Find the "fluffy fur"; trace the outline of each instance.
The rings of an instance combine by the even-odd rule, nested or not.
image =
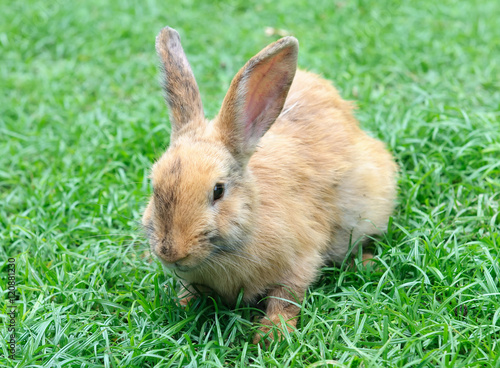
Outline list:
[[[181,46],[177,32],[167,27],[158,34],[156,46],[165,72],[165,83],[173,130],[170,147],[153,166],[151,175],[154,192],[143,216],[143,223],[148,230],[152,250],[166,266],[172,269],[189,284],[213,290],[229,303],[234,302],[242,288],[247,303],[267,294],[266,317],[262,321],[265,333],[268,325],[279,323],[281,315],[290,327],[295,326],[300,303],[307,288],[316,277],[321,266],[328,262],[340,263],[345,259],[351,244],[361,241],[364,235],[375,235],[384,231],[392,211],[396,193],[396,165],[382,143],[364,134],[353,116],[353,105],[343,100],[329,82],[314,74],[296,69],[298,42],[292,37],[285,37],[264,49],[247,63],[234,78],[217,117],[210,121],[204,119],[198,87]],[[214,200],[213,189],[216,183],[224,183],[225,189],[222,199]]]

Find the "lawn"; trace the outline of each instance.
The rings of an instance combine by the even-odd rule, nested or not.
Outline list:
[[[325,367],[500,367],[500,36],[498,0],[306,1],[171,1],[31,1],[1,1],[0,46],[0,287],[2,292],[0,340],[1,367]],[[264,350],[250,343],[261,312],[244,304],[228,309],[215,298],[203,298],[184,310],[177,302],[176,277],[164,272],[150,253],[140,227],[141,212],[151,191],[148,169],[169,143],[168,115],[162,98],[154,38],[165,24],[178,29],[200,87],[207,116],[215,115],[233,75],[252,55],[287,31],[300,41],[299,65],[331,79],[345,98],[358,102],[357,116],[365,130],[387,143],[400,165],[398,204],[386,235],[376,241],[376,270],[326,267],[306,295],[296,331]],[[9,258],[15,258],[16,309],[8,309]],[[15,360],[9,359],[9,311],[16,311]]]

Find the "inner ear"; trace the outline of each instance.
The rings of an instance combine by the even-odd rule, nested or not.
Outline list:
[[[267,47],[251,59],[238,73],[233,80],[224,100],[217,121],[217,126],[221,139],[230,150],[234,153],[235,157],[249,157],[255,149],[259,140],[267,131],[278,117],[282,109],[295,74],[297,62],[298,42],[294,37],[285,37]]]
[[[291,81],[295,73],[295,69],[291,70],[283,61],[288,56],[285,52],[277,55],[268,62],[264,62],[256,65],[249,75],[246,86],[247,93],[242,96],[245,102],[243,114],[244,118],[244,139],[248,141],[260,139],[270,127],[281,111],[287,95]]]

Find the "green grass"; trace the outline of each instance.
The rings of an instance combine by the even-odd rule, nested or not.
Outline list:
[[[5,337],[0,341],[1,367],[179,367],[183,366],[298,367],[346,366],[351,367],[500,367],[500,200],[500,4],[497,0],[471,1],[290,1],[142,1],[1,1],[0,34],[0,288],[7,297],[7,257],[16,257],[18,302],[16,360],[8,360]],[[137,224],[150,189],[147,176],[150,165],[168,144],[168,120],[159,86],[154,36],[166,24],[178,29],[200,86],[207,115],[214,116],[232,77],[246,60],[277,37],[264,33],[267,26],[290,31],[301,43],[299,65],[332,79],[345,98],[358,101],[357,115],[364,128],[387,143],[401,167],[399,203],[387,234],[376,242],[377,271],[327,268],[305,297],[297,331],[264,351],[250,343],[259,312],[243,304],[231,310],[212,298],[201,299],[186,310],[178,306],[175,290],[176,278],[165,274],[150,253]],[[7,324],[0,326],[0,336],[7,336]],[[6,299],[0,310],[6,322]]]

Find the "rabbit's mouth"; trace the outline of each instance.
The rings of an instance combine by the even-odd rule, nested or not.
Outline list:
[[[160,258],[160,260],[164,266],[171,270],[175,272],[188,273],[196,269],[200,266],[200,263],[190,264],[185,264],[178,262],[171,263],[165,261]]]
[[[189,272],[196,268],[196,265],[195,267],[182,265],[175,265],[175,270],[184,273]]]

